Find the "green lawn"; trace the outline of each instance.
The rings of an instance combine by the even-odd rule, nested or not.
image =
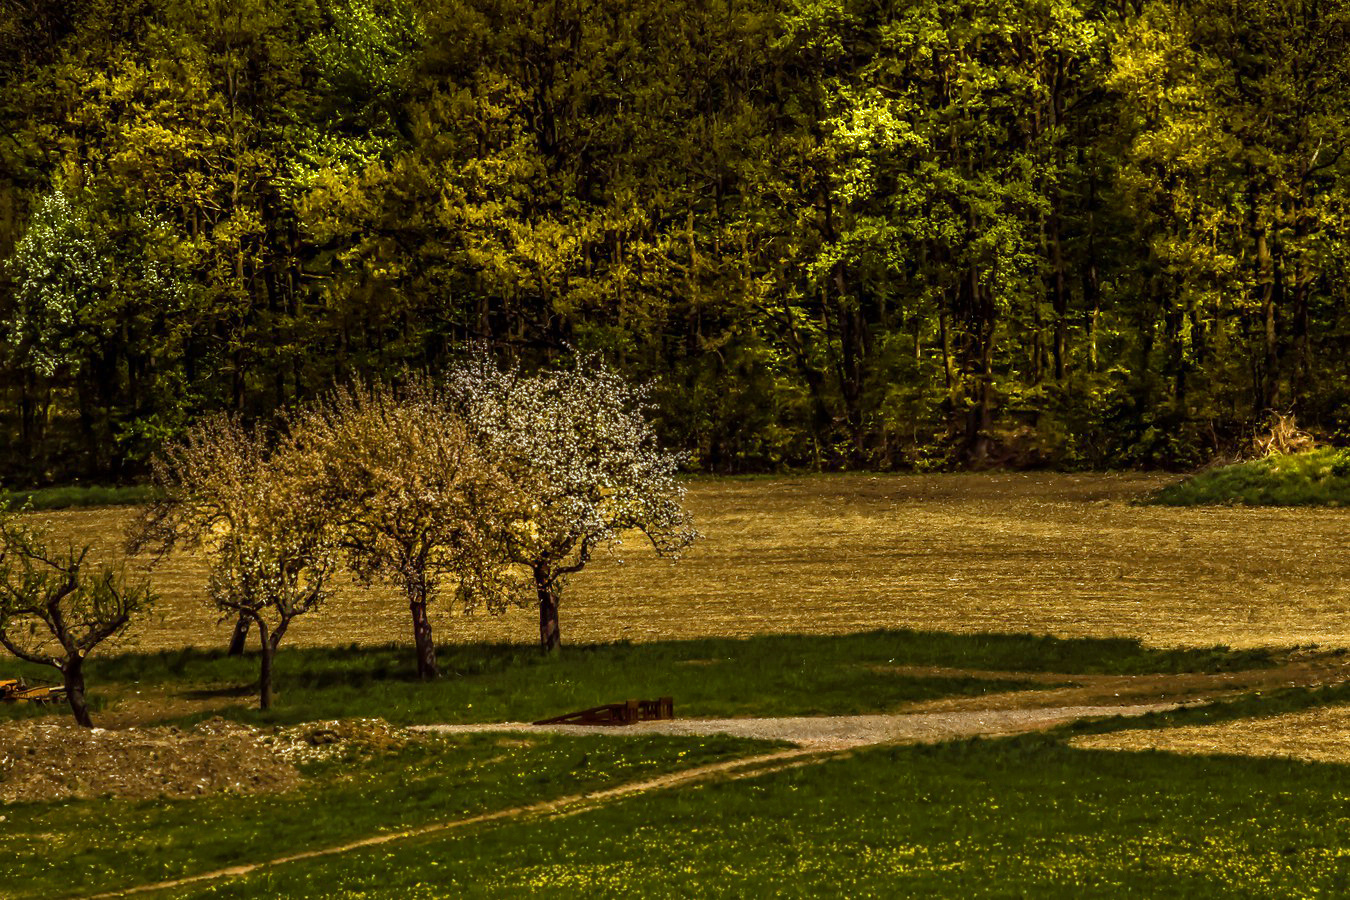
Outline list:
[[[397,723],[527,721],[624,699],[673,696],[679,716],[752,716],[876,713],[930,698],[1038,687],[1014,677],[916,676],[887,671],[902,665],[937,666],[977,670],[1125,674],[1190,671],[1211,672],[1267,665],[1272,657],[1267,651],[1229,651],[1222,648],[1156,650],[1127,639],[1063,639],[1023,635],[962,635],[906,631],[887,631],[841,636],[787,636],[570,646],[550,658],[520,645],[452,645],[440,650],[444,676],[431,684],[416,681],[409,648],[283,648],[276,660],[277,706],[267,716],[257,712],[251,690],[257,676],[256,657],[230,658],[219,652],[187,651],[91,659],[87,672],[92,696],[111,710],[131,691],[170,686],[181,695],[229,704],[222,714],[250,721],[285,722],[358,716],[382,717]],[[7,669],[31,678],[51,677],[38,667],[11,666]],[[15,707],[0,707],[0,718],[18,713]]]
[[[1208,470],[1158,492],[1151,501],[1162,505],[1183,506],[1222,504],[1241,504],[1255,506],[1350,506],[1350,451],[1325,448],[1302,454],[1281,455]]]
[[[223,795],[172,801],[103,800],[0,806],[0,897],[50,898],[132,886],[339,843],[371,835],[523,805],[772,748],[770,744],[723,738],[696,739],[529,736],[474,735],[430,739],[397,752],[308,766],[309,783],[295,792],[249,796]]]
[[[745,781],[713,784],[642,797],[566,819],[483,827],[462,835],[425,838],[339,858],[293,864],[243,879],[179,892],[178,897],[259,897],[407,898],[544,896],[565,897],[865,897],[1062,898],[1337,897],[1350,892],[1350,817],[1345,813],[1350,767],[1276,761],[1073,750],[1042,736],[926,747],[876,749],[851,758]]]
[[[1212,759],[1071,749],[1059,741],[1076,731],[1206,721],[1344,701],[1347,688],[1327,688],[1174,713],[1014,739],[860,751],[853,757],[751,779],[657,792],[561,819],[510,820],[259,871],[243,879],[182,888],[174,896],[403,898],[553,896],[869,896],[1072,897],[1335,896],[1350,886],[1337,849],[1350,844],[1350,818],[1344,812],[1350,768],[1231,758]],[[553,658],[509,646],[446,647],[446,677],[429,685],[414,681],[406,648],[295,650],[281,654],[282,703],[269,719],[285,721],[377,714],[402,722],[519,719],[629,696],[675,695],[680,715],[868,711],[888,708],[909,698],[990,689],[976,679],[901,677],[886,666],[915,665],[1074,673],[1225,671],[1269,664],[1274,655],[1261,651],[1151,650],[1134,641],[890,631],[834,637],[771,637],[569,647]],[[740,740],[480,734],[430,740],[392,753],[307,766],[308,784],[287,794],[144,802],[107,799],[0,807],[0,895],[26,898],[85,893],[157,881],[526,804],[768,749],[770,745]],[[95,659],[90,675],[106,684],[109,714],[134,682],[147,691],[170,685],[236,701],[235,718],[259,718],[243,705],[256,660],[187,651]]]

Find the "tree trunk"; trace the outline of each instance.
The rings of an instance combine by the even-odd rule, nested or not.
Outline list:
[[[436,678],[438,674],[436,651],[430,623],[427,615],[426,596],[425,589],[419,590],[415,589],[409,590],[409,602],[412,619],[417,659],[418,675],[421,680],[426,681]]]
[[[550,653],[560,649],[560,630],[558,612],[558,598],[548,574],[543,570],[536,568],[534,574],[539,606],[539,628],[541,652]]]
[[[267,633],[266,626],[261,623],[259,625],[261,651],[259,693],[261,710],[269,710],[272,705],[272,673],[275,648]]]
[[[243,654],[246,646],[246,641],[250,628],[250,620],[241,614],[236,621],[227,652],[228,657],[239,656]]]
[[[92,728],[93,724],[88,711],[85,695],[85,684],[83,674],[83,658],[72,653],[62,670],[67,699],[76,722],[83,727]]]
[[[1056,192],[1056,210],[1050,221],[1051,237],[1051,255],[1053,268],[1051,298],[1055,317],[1053,345],[1052,349],[1054,376],[1057,383],[1062,383],[1065,379],[1068,350],[1067,328],[1068,324],[1068,293],[1062,248],[1061,227],[1058,209],[1058,192]]]
[[[36,463],[37,456],[36,447],[36,411],[37,407],[36,388],[36,376],[30,371],[25,371],[21,383],[20,406],[20,451],[28,466],[26,476],[34,485],[43,483],[44,474]]]
[[[1052,275],[1051,299],[1055,317],[1052,349],[1054,377],[1058,384],[1065,380],[1068,351],[1068,292],[1062,244],[1062,220],[1063,192],[1057,181],[1052,181],[1051,194],[1051,212],[1049,222]],[[1064,147],[1065,141],[1059,130],[1065,120],[1065,63],[1062,57],[1056,60],[1054,75],[1051,80],[1051,102],[1049,106],[1051,125],[1055,132],[1053,156],[1056,174],[1065,173],[1067,168]]]
[[[1275,267],[1266,233],[1262,230],[1257,237],[1258,286],[1263,344],[1263,362],[1261,382],[1259,386],[1261,413],[1273,409],[1279,405],[1279,360],[1276,309],[1276,282]]]
[[[976,269],[972,266],[968,269],[959,297],[962,307],[962,330],[960,349],[962,386],[967,404],[963,424],[966,461],[978,466],[989,462],[991,446],[990,432],[993,422],[993,395],[992,374],[996,307],[988,288],[981,284]]]
[[[1310,332],[1308,301],[1309,287],[1312,280],[1307,251],[1299,253],[1292,284],[1293,366],[1291,408],[1302,410],[1311,377]],[[1304,237],[1304,229],[1300,226],[1295,228],[1296,238]]]
[[[841,352],[838,368],[841,394],[851,442],[850,462],[853,467],[864,467],[867,457],[866,448],[867,440],[864,430],[862,400],[864,385],[863,361],[866,355],[866,327],[859,300],[846,295],[846,284],[841,266],[836,266],[835,279],[838,329]]]
[[[1084,302],[1087,309],[1087,321],[1089,362],[1092,373],[1099,371],[1098,346],[1098,328],[1100,312],[1100,283],[1096,264],[1097,256],[1095,218],[1094,212],[1096,208],[1096,179],[1090,176],[1088,187],[1087,228],[1087,240],[1086,261],[1082,269],[1082,290]]]

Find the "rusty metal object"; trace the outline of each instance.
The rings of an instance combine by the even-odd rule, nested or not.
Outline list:
[[[41,686],[32,688],[16,693],[12,699],[19,702],[30,702],[42,705],[57,703],[63,703],[67,701],[66,689],[62,687]]]
[[[564,724],[594,726],[611,726],[628,725],[641,721],[673,719],[673,699],[669,697],[662,697],[655,700],[639,700],[631,699],[621,703],[608,704],[533,722],[534,725]]]

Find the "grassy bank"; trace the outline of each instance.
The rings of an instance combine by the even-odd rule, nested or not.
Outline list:
[[[196,650],[92,658],[87,666],[90,691],[112,713],[129,703],[160,695],[167,717],[183,716],[188,708],[253,721],[287,722],[356,716],[382,717],[397,723],[527,721],[630,698],[674,697],[678,715],[711,717],[879,713],[921,700],[1039,687],[1014,677],[977,677],[980,670],[1112,674],[1232,671],[1271,663],[1270,652],[1215,649],[1153,649],[1128,639],[1065,639],[1026,635],[949,634],[912,631],[882,631],[843,636],[789,636],[569,646],[553,657],[519,645],[454,645],[440,648],[443,677],[429,684],[417,681],[410,648],[283,648],[276,661],[276,706],[266,716],[254,710],[258,659]],[[895,670],[904,666],[945,667],[972,672],[916,676]],[[50,678],[49,671],[6,663],[0,669],[31,679]],[[0,718],[7,715],[17,707],[0,707]]]
[[[184,892],[176,896],[247,897],[255,896],[392,898],[557,896],[646,897],[714,896],[991,897],[1081,897],[1342,896],[1350,887],[1350,869],[1340,851],[1350,840],[1350,821],[1343,815],[1345,767],[1264,760],[1073,750],[1042,736],[922,747],[881,748],[829,763],[755,779],[650,795],[563,821],[513,823],[460,836],[428,838],[337,859],[299,863],[235,882]]]
[[[1153,503],[1172,506],[1235,504],[1257,506],[1350,506],[1350,451],[1327,448],[1301,454],[1279,455],[1204,471],[1178,484],[1163,489],[1152,498]]]
[[[154,489],[147,485],[121,486],[87,486],[69,485],[27,490],[12,490],[0,492],[0,506],[15,509],[29,508],[36,511],[75,508],[137,505],[150,501],[154,496]]]

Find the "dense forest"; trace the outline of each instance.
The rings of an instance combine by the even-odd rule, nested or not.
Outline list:
[[[1333,440],[1350,438],[1350,0],[136,0],[0,0],[0,478],[10,483],[137,478],[154,448],[211,410],[262,421],[341,382],[413,369],[438,373],[479,342],[529,365],[593,349],[634,378],[659,380],[653,395],[660,434],[704,471],[972,466],[1192,466],[1241,443],[1270,411],[1288,412]]]

